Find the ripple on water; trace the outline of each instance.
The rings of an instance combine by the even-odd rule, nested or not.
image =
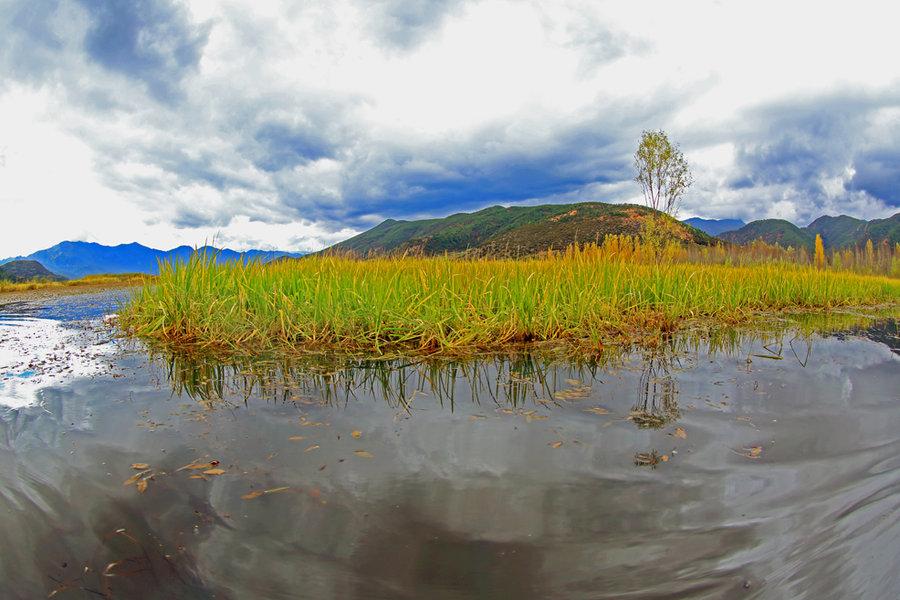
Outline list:
[[[744,339],[726,349],[684,343],[659,352],[640,352],[594,364],[577,364],[547,357],[516,355],[466,362],[341,365],[327,357],[302,367],[257,361],[232,365],[197,362],[175,355],[149,356],[139,349],[116,356],[122,378],[102,371],[41,384],[40,403],[7,409],[0,419],[0,536],[13,540],[0,563],[0,590],[40,598],[67,584],[64,593],[129,598],[601,598],[634,597],[735,598],[888,598],[900,588],[896,567],[900,545],[900,360],[883,334],[866,331],[804,339],[802,351],[774,360],[752,358],[773,348],[772,340]],[[67,333],[31,316],[22,327],[39,327],[24,343],[47,339],[50,354]],[[153,477],[144,493],[125,485],[136,463],[147,463]],[[223,473],[194,479],[188,465],[213,460]],[[668,460],[636,464],[635,456],[653,452]]]

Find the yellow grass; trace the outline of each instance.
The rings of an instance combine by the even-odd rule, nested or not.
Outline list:
[[[588,348],[674,331],[688,321],[738,322],[760,313],[882,304],[896,305],[900,297],[900,280],[777,262],[739,266],[686,262],[676,247],[658,253],[628,238],[614,238],[606,242],[523,260],[390,257],[361,260],[347,257],[323,256],[266,264],[217,264],[210,258],[196,258],[187,263],[164,265],[156,282],[146,285],[121,312],[121,323],[129,332],[143,337],[221,355],[328,350],[374,353],[466,353],[531,342],[557,342]]]
[[[130,273],[128,274],[102,275],[93,275],[78,279],[62,281],[45,281],[41,280],[16,283],[0,280],[0,293],[7,292],[18,292],[48,289],[62,289],[80,287],[90,287],[142,285],[153,277],[141,274]]]

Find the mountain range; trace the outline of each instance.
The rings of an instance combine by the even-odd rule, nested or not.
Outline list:
[[[458,213],[442,218],[409,221],[388,219],[370,230],[334,245],[327,251],[350,252],[357,254],[410,252],[433,254],[466,252],[470,254],[510,256],[532,254],[552,248],[563,249],[574,242],[602,241],[607,234],[639,234],[647,217],[658,212],[644,206],[624,204],[609,204],[596,202],[573,204],[556,204],[532,206],[495,206],[471,213]],[[683,241],[706,244],[714,240],[703,231],[676,221],[675,236]]]
[[[22,282],[39,280],[44,281],[58,281],[66,279],[48,270],[40,263],[34,260],[15,260],[0,265],[0,281]]]
[[[754,221],[734,231],[723,232],[717,236],[722,240],[739,244],[746,244],[759,239],[771,244],[777,243],[786,246],[813,248],[817,234],[822,236],[824,247],[832,249],[863,246],[870,238],[875,245],[887,241],[891,246],[900,242],[900,212],[890,217],[867,221],[844,215],[834,217],[824,216],[818,218],[807,226],[801,228],[786,220],[770,219]]]
[[[708,234],[714,236],[724,232],[736,230],[747,224],[739,219],[723,219],[719,220],[699,218],[695,217],[684,220],[683,222]]]
[[[390,219],[365,232],[334,245],[325,251],[351,252],[359,255],[408,252],[425,254],[464,253],[476,256],[525,256],[549,249],[562,249],[575,242],[602,241],[607,234],[639,235],[648,216],[659,213],[644,206],[587,202],[574,204],[555,204],[531,206],[495,206],[471,213],[458,213],[442,218],[406,221]],[[259,260],[265,262],[287,257],[300,257],[303,253],[255,250],[240,252],[208,246],[197,248],[181,246],[168,250],[158,250],[135,243],[111,246],[88,242],[67,241],[29,255],[0,260],[0,280],[76,278],[94,274],[158,273],[158,261],[186,260],[197,251],[215,255],[218,262]],[[828,249],[862,246],[869,239],[878,244],[885,240],[892,245],[900,242],[900,212],[888,218],[867,221],[847,216],[822,216],[803,228],[781,219],[766,219],[745,223],[736,219],[715,220],[694,218],[677,223],[671,234],[681,241],[702,244],[715,243],[713,235],[726,242],[744,244],[760,239],[768,243],[812,249],[818,233]]]
[[[442,218],[409,221],[388,219],[370,230],[332,246],[329,250],[359,254],[409,252],[432,254],[465,252],[477,255],[526,255],[552,248],[561,249],[572,243],[601,240],[608,234],[639,235],[647,216],[657,212],[644,206],[587,202],[575,204],[556,204],[532,206],[492,207],[471,213],[458,213]],[[900,213],[888,218],[868,221],[847,216],[821,216],[806,227],[799,227],[785,220],[767,219],[746,223],[737,219],[720,220],[693,218],[681,222],[674,236],[681,240],[704,244],[713,243],[714,237],[736,244],[746,244],[758,239],[783,246],[814,248],[816,234],[821,234],[826,249],[862,246],[869,239],[878,244],[885,240],[892,245],[900,241]]]
[[[145,273],[152,274],[158,273],[158,261],[186,260],[196,252],[205,252],[210,255],[215,255],[218,262],[259,260],[265,262],[284,257],[297,257],[303,254],[278,251],[251,250],[243,252],[206,246],[197,249],[187,246],[180,246],[166,251],[150,248],[137,243],[109,246],[91,242],[65,241],[49,248],[35,252],[29,255],[0,260],[0,265],[14,261],[25,260],[36,261],[50,272],[68,278],[78,278],[94,274]]]

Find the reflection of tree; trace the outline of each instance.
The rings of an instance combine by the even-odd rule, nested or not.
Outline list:
[[[640,428],[660,428],[680,417],[680,411],[676,400],[677,390],[677,381],[671,374],[673,359],[673,355],[668,350],[645,354],[645,363],[640,374],[638,389],[638,399],[632,410],[629,418]]]

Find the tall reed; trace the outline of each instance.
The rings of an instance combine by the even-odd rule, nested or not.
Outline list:
[[[581,246],[524,260],[394,257],[363,260],[337,256],[319,256],[266,264],[216,263],[211,257],[196,257],[187,262],[161,265],[159,278],[143,288],[121,312],[120,321],[126,330],[140,336],[222,354],[333,349],[354,352],[463,352],[497,348],[517,343],[555,340],[594,347],[613,340],[619,341],[676,329],[686,319],[741,320],[759,312],[894,303],[900,298],[900,281],[777,262],[744,266],[687,263],[628,241],[620,240],[606,244]]]

